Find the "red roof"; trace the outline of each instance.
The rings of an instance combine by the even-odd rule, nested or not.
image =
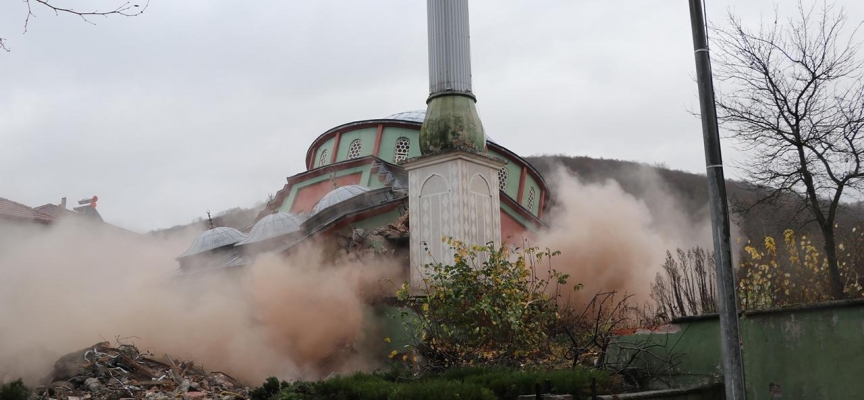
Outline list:
[[[0,197],[0,218],[4,218],[44,223],[52,223],[56,218],[48,213],[42,212],[22,204]]]

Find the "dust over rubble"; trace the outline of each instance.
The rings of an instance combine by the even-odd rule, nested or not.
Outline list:
[[[682,202],[654,172],[647,168],[633,170],[634,177],[644,184],[639,199],[625,192],[616,181],[610,180],[603,183],[584,184],[562,167],[558,167],[549,180],[556,202],[549,212],[550,229],[537,236],[536,243],[541,247],[561,251],[561,255],[553,260],[554,269],[571,275],[569,284],[582,283],[586,287],[576,294],[576,300],[588,300],[599,291],[613,290],[634,295],[633,299],[638,305],[649,300],[650,285],[664,260],[666,251],[699,245],[705,247],[711,244],[710,220],[707,213],[688,215],[683,211]]]
[[[380,260],[370,264],[352,260],[329,261],[322,249],[306,246],[287,258],[266,254],[235,274],[200,274],[193,279],[175,280],[170,277],[177,268],[175,256],[182,253],[199,232],[189,231],[167,240],[65,221],[49,229],[19,228],[0,232],[0,382],[22,377],[32,384],[45,377],[58,357],[93,343],[129,336],[138,348],[191,360],[210,371],[224,371],[249,384],[258,384],[271,374],[284,379],[318,379],[331,373],[377,368],[372,354],[382,340],[368,317],[368,300],[393,291],[381,286],[380,278],[396,277],[397,263]],[[532,241],[538,245],[563,252],[554,262],[554,267],[572,276],[569,282],[586,284],[577,296],[588,298],[601,289],[632,293],[638,302],[647,301],[650,285],[669,248],[711,245],[708,215],[686,215],[681,201],[650,171],[633,171],[645,184],[640,199],[625,193],[615,181],[585,185],[561,168],[549,179],[557,203],[550,211],[550,228]]]
[[[193,279],[176,280],[170,277],[178,267],[174,257],[181,254],[199,232],[189,231],[170,241],[123,232],[107,227],[64,221],[50,228],[5,228],[0,235],[0,381],[5,382],[21,377],[33,385],[45,377],[58,357],[97,342],[126,337],[139,348],[194,361],[208,370],[224,371],[249,384],[256,385],[272,374],[284,379],[317,379],[335,371],[351,371],[377,367],[365,352],[382,340],[369,322],[367,300],[382,292],[380,279],[396,272],[396,264],[380,259],[373,263],[362,263],[355,259],[326,263],[321,250],[307,245],[290,257],[265,256],[235,274],[200,274]]]

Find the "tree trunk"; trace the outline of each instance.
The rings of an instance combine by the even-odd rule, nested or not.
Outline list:
[[[828,227],[822,227],[822,231],[824,239],[824,248],[828,264],[830,290],[833,298],[837,300],[845,299],[844,286],[840,276],[837,256],[835,239],[832,225]]]

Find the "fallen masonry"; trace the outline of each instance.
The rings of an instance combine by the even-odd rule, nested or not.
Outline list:
[[[152,400],[181,398],[201,400],[210,399],[228,400],[249,398],[249,388],[224,372],[207,372],[192,361],[183,361],[165,354],[159,357],[148,351],[142,352],[133,345],[119,343],[113,347],[109,342],[101,342],[92,346],[66,355],[57,360],[49,376],[44,379],[45,386],[37,387],[33,394],[40,399],[74,400],[93,399],[143,399]]]

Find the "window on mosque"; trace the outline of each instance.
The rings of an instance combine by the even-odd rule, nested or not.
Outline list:
[[[394,155],[394,162],[398,163],[408,158],[410,147],[410,140],[405,137],[401,137],[396,140]]]
[[[360,152],[362,147],[362,141],[359,139],[355,139],[350,143],[348,153],[348,159],[352,159],[357,158],[360,156]]]
[[[532,187],[529,191],[528,197],[526,205],[527,206],[526,208],[530,210],[534,210],[533,209],[535,198],[535,191]]]
[[[508,171],[505,165],[498,172],[499,188],[500,190],[505,191],[507,187],[508,174],[510,173]]]
[[[324,149],[321,153],[318,164],[319,167],[322,166],[326,165],[328,161],[328,153],[327,149]]]

